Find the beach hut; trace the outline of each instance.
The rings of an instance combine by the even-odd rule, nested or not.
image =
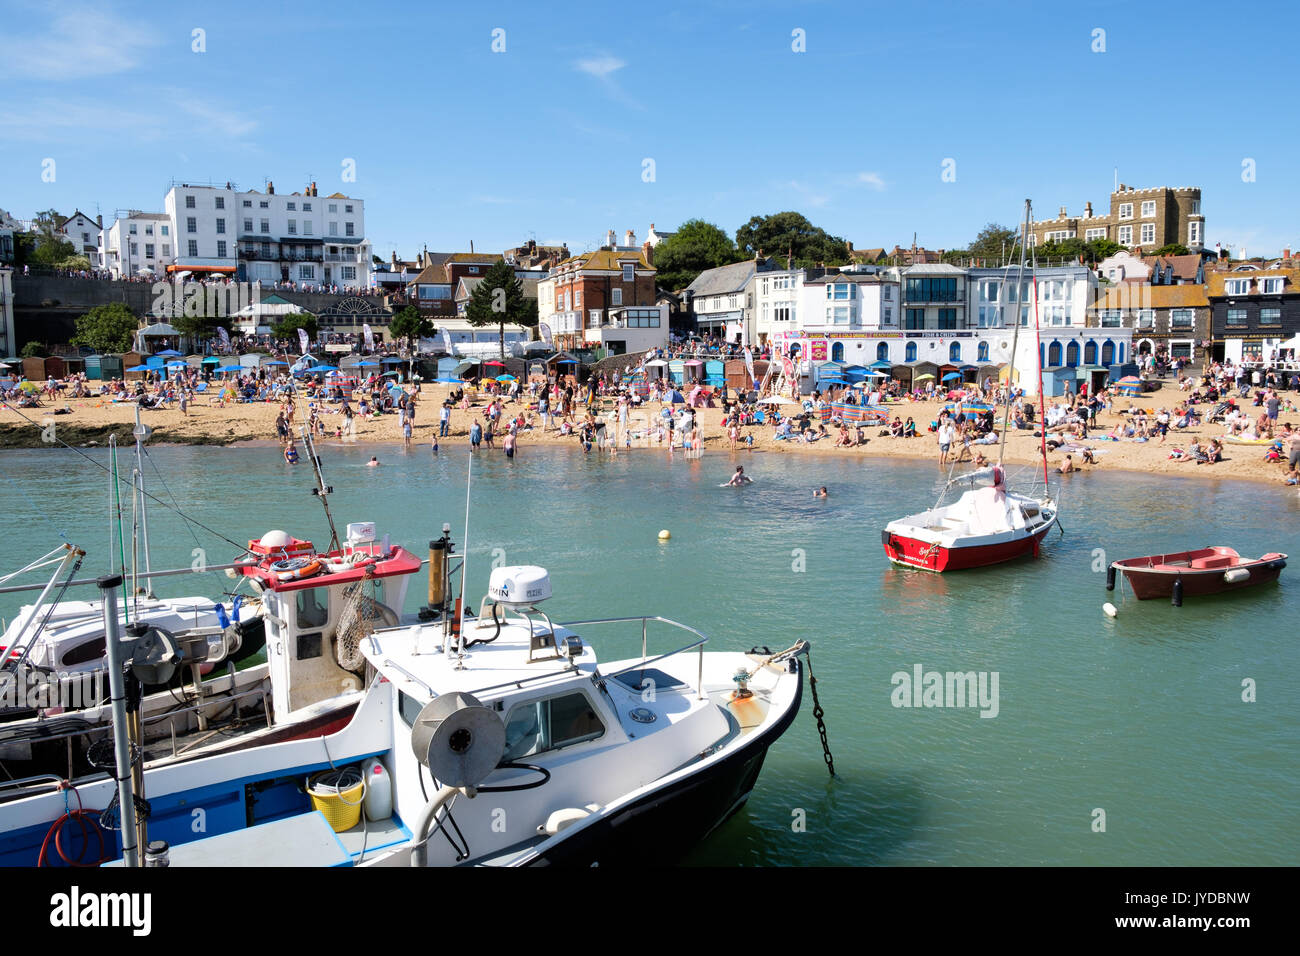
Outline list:
[[[704,367],[704,381],[708,386],[716,388],[721,388],[726,382],[724,362],[719,360],[706,360]]]
[[[541,384],[545,384],[548,380],[547,368],[546,363],[542,360],[527,360],[526,380],[529,382],[535,382]]]
[[[814,386],[820,388],[827,382],[839,383],[843,380],[842,375],[843,363],[834,361],[825,361],[814,366]]]
[[[1055,366],[1042,369],[1043,390],[1045,397],[1058,397],[1064,395],[1067,387],[1073,387],[1075,380],[1074,369],[1066,366]]]
[[[436,372],[436,379],[441,381],[450,380],[458,378],[455,371],[460,362],[458,358],[447,356],[437,359]]]
[[[675,359],[668,362],[668,378],[675,384],[680,385],[685,382],[685,367],[684,360],[680,359]]]
[[[64,358],[59,356],[50,356],[44,360],[44,377],[47,379],[64,379],[68,373],[68,367]]]
[[[652,382],[663,378],[667,376],[669,363],[662,359],[651,359],[645,363],[645,374],[647,382]]]
[[[28,357],[21,360],[22,375],[30,381],[40,381],[46,378],[45,368],[46,359],[38,357]]]
[[[103,356],[99,355],[91,355],[85,357],[85,367],[86,375],[88,380],[102,380],[102,362]]]
[[[125,366],[123,360],[123,356],[116,354],[104,354],[97,356],[101,380],[107,380],[122,379]]]

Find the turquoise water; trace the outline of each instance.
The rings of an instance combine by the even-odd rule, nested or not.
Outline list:
[[[800,718],[771,752],[750,803],[689,857],[694,864],[1187,865],[1293,864],[1299,859],[1300,689],[1294,621],[1300,608],[1300,567],[1287,569],[1278,585],[1174,607],[1106,594],[1100,566],[1114,558],[1221,543],[1249,552],[1298,551],[1292,539],[1300,498],[1279,486],[1096,472],[1069,478],[1061,496],[1064,534],[1047,539],[1042,560],[945,576],[893,569],[884,558],[879,532],[887,520],[932,504],[939,474],[933,463],[721,453],[690,462],[650,452],[607,458],[526,447],[517,461],[485,455],[475,461],[469,556],[470,606],[478,606],[493,559],[548,566],[555,594],[547,608],[556,620],[657,613],[695,625],[719,648],[780,647],[809,638],[838,777],[826,775],[808,694]],[[324,522],[307,467],[284,465],[276,449],[156,448],[150,455],[186,512],[240,543],[275,526],[324,544]],[[467,452],[378,448],[382,468],[366,468],[371,449],[322,447],[336,522],[371,520],[419,554],[447,520],[463,542]],[[0,512],[8,517],[10,567],[53,548],[61,531],[90,552],[82,577],[107,568],[107,478],[64,449],[4,452]],[[892,677],[919,664],[925,671],[998,672],[998,715],[982,719],[979,708],[895,708]],[[234,549],[155,506],[150,512],[155,567],[189,565],[198,546],[213,564],[233,557]],[[220,575],[159,581],[160,594],[211,593],[232,583]],[[606,659],[632,654],[640,632],[605,641],[590,635]],[[757,479],[748,489],[719,489],[738,461]],[[152,492],[168,497],[151,465],[145,465]],[[8,617],[21,600],[0,595],[0,613]],[[422,602],[423,584],[411,588],[407,611]],[[1101,614],[1106,599],[1121,604],[1117,619]],[[1256,702],[1243,702],[1243,681],[1254,681]],[[831,499],[814,501],[811,489],[825,484]],[[1097,809],[1105,812],[1105,832],[1093,832]]]

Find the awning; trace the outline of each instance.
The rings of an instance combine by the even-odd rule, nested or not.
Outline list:
[[[175,264],[166,266],[169,273],[184,272],[233,273],[237,271],[237,266],[216,266],[194,265],[184,265]]]

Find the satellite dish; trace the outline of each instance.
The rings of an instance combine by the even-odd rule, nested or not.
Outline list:
[[[505,726],[498,715],[469,694],[453,693],[435,698],[421,710],[412,727],[412,747],[418,761],[429,768],[430,772],[441,785],[455,787],[475,787],[495,769],[505,752]]]

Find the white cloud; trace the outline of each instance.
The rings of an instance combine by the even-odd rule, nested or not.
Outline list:
[[[870,187],[877,190],[885,190],[885,183],[878,173],[867,171],[857,173],[857,181]]]
[[[830,197],[815,190],[807,184],[795,180],[791,180],[785,185],[790,189],[798,193],[804,202],[814,207],[822,207],[828,203]]]
[[[259,124],[244,112],[205,102],[197,94],[179,89],[155,91],[166,100],[166,108],[141,110],[114,106],[96,98],[45,98],[0,104],[0,128],[10,140],[46,143],[83,142],[92,137],[109,134],[117,141],[154,142],[182,137],[188,142],[197,137],[234,144],[244,140]]]
[[[627,65],[625,61],[612,56],[598,56],[577,61],[574,65],[577,70],[588,74],[602,80],[606,80],[614,73]]]
[[[162,37],[152,28],[97,7],[78,5],[62,7],[50,20],[33,23],[28,31],[14,31],[16,18],[12,13],[7,16],[6,28],[0,35],[0,62],[5,62],[5,72],[9,77],[47,81],[74,81],[124,72],[133,69],[143,61],[145,52],[162,44]]]

